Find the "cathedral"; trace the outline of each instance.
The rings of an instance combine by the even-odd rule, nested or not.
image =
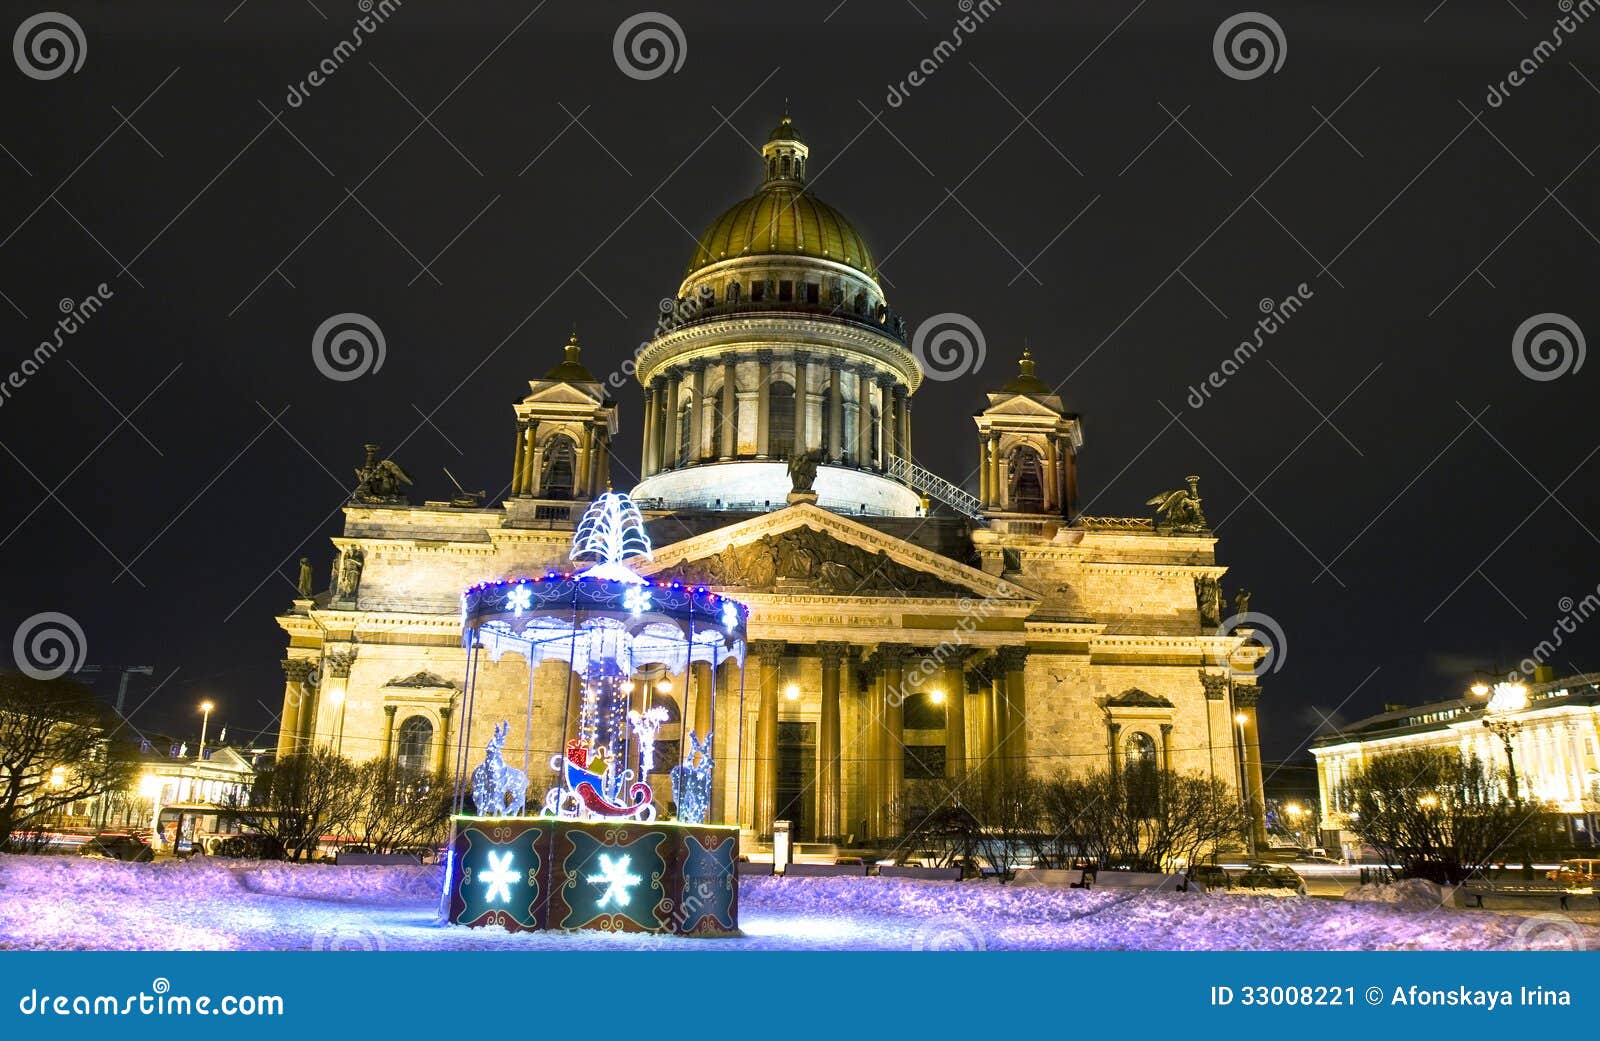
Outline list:
[[[783,820],[799,840],[842,843],[892,842],[949,793],[994,791],[1019,778],[1145,765],[1219,778],[1253,806],[1260,840],[1261,776],[1256,713],[1260,648],[1226,626],[1215,538],[1206,526],[1196,479],[1151,501],[1155,517],[1082,516],[1078,511],[1083,425],[1027,352],[974,418],[976,494],[915,465],[913,404],[923,373],[881,285],[871,249],[846,218],[807,189],[808,144],[786,115],[764,143],[758,189],[714,219],[698,241],[672,310],[637,356],[642,473],[630,493],[645,517],[654,554],[636,562],[645,577],[704,585],[750,608],[744,663],[640,666],[637,678],[666,716],[655,746],[664,770],[679,758],[691,731],[712,737],[718,777],[712,819],[739,824],[759,843]],[[448,771],[471,762],[496,722],[510,721],[504,759],[527,764],[536,806],[550,759],[563,748],[577,688],[567,663],[504,656],[475,662],[473,719],[463,703],[462,592],[477,583],[567,570],[573,530],[588,503],[610,487],[620,405],[584,363],[576,334],[557,363],[515,405],[508,499],[490,506],[469,495],[414,505],[404,495],[405,474],[371,445],[338,537],[330,587],[318,592],[303,561],[300,597],[276,620],[288,638],[279,755],[328,746],[354,758],[391,757],[407,768]]]

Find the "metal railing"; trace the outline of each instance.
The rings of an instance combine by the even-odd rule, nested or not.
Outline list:
[[[977,497],[939,476],[898,455],[889,454],[887,473],[890,478],[900,481],[918,492],[943,502],[964,515],[975,520],[982,520],[982,503]]]

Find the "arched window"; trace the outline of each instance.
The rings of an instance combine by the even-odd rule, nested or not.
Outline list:
[[[576,447],[571,438],[563,434],[555,434],[547,440],[544,447],[540,483],[540,496],[546,498],[570,498],[574,494],[576,466]]]
[[[1010,457],[1010,484],[1008,500],[1012,512],[1039,513],[1044,511],[1043,470],[1039,454],[1033,447],[1024,445],[1013,450]]]
[[[794,385],[780,381],[771,384],[769,407],[769,456],[778,459],[788,459],[794,452],[796,398]]]
[[[1154,811],[1157,792],[1158,762],[1155,742],[1148,734],[1141,731],[1134,731],[1128,735],[1124,743],[1124,775],[1127,786],[1130,805],[1147,813]]]
[[[854,302],[854,310],[857,315],[865,315],[867,308],[867,294],[863,291],[859,291],[856,296]]]
[[[400,725],[396,761],[399,768],[405,771],[421,772],[428,769],[429,759],[428,755],[435,728],[427,718],[420,716],[410,716]]]

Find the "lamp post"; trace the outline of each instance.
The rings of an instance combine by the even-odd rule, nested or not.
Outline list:
[[[191,801],[198,801],[197,792],[200,775],[200,766],[204,759],[209,717],[215,706],[210,700],[205,700],[199,707],[203,714],[202,731],[199,744],[191,786]]]
[[[1520,802],[1519,788],[1514,755],[1513,737],[1521,730],[1523,723],[1514,716],[1528,706],[1528,692],[1525,684],[1513,681],[1494,683],[1482,724],[1499,736],[1503,743],[1507,757],[1509,793],[1514,804]],[[1475,684],[1473,688],[1474,694],[1482,684]]]

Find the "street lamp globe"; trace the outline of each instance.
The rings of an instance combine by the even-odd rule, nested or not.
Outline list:
[[[1502,682],[1494,685],[1492,695],[1486,709],[1491,713],[1502,713],[1523,711],[1528,705],[1528,691],[1525,684],[1518,682]]]

